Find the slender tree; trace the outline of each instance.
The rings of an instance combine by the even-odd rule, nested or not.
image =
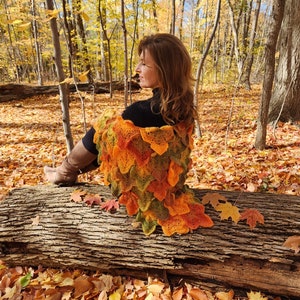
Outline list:
[[[50,24],[54,49],[54,60],[56,68],[57,77],[59,84],[60,104],[61,102],[63,127],[67,145],[67,150],[69,154],[74,146],[73,140],[71,132],[69,110],[69,96],[68,85],[64,82],[65,78],[61,56],[61,49],[57,24],[57,20],[56,14],[52,13],[50,21]],[[47,8],[50,12],[50,13],[55,11],[54,10],[53,0],[46,0]]]
[[[264,149],[266,145],[266,138],[268,119],[268,115],[269,105],[272,93],[272,89],[275,71],[275,60],[276,46],[279,33],[282,22],[284,12],[285,0],[273,0],[273,4],[272,11],[270,17],[270,22],[269,27],[268,38],[266,42],[265,51],[265,66],[263,83],[262,92],[258,117],[255,145],[256,149]]]
[[[209,39],[205,49],[199,62],[197,69],[195,86],[194,87],[194,101],[196,108],[198,105],[198,93],[200,78],[202,69],[210,48],[217,29],[219,21],[220,16],[221,4],[221,0],[218,0],[215,14],[215,18],[212,32]],[[196,127],[196,134],[199,138],[201,135],[200,125],[197,122]]]

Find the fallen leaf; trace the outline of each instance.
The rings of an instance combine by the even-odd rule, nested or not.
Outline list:
[[[241,220],[247,220],[247,222],[246,222],[250,227],[250,229],[254,229],[256,227],[256,223],[264,224],[264,217],[258,210],[254,209],[247,209],[241,214],[240,219]]]
[[[228,292],[218,292],[214,295],[216,296],[218,300],[232,300],[234,296],[234,292],[235,291],[231,290]]]
[[[250,293],[247,293],[248,299],[251,300],[268,300],[268,298],[267,297],[263,297],[260,292],[255,292],[251,291]]]
[[[221,212],[220,214],[221,220],[229,219],[230,218],[237,224],[240,218],[239,208],[233,205],[229,202],[225,202],[227,203],[222,203],[217,205],[216,210]]]
[[[216,208],[217,205],[220,204],[219,200],[227,201],[227,198],[224,196],[218,193],[208,193],[202,197],[202,204],[205,205],[209,203],[213,206],[212,207]]]
[[[101,196],[98,194],[87,194],[84,198],[84,202],[88,205],[90,206],[95,205],[100,205],[102,200]]]
[[[119,203],[117,199],[111,199],[106,201],[102,204],[101,205],[101,209],[103,209],[107,211],[111,212],[115,211],[119,209]]]
[[[89,281],[87,277],[83,276],[80,276],[74,280],[74,289],[75,287],[74,296],[75,298],[80,296],[89,290],[93,287],[93,284]]]
[[[82,202],[84,197],[87,193],[86,191],[78,190],[74,190],[71,194],[71,200],[74,200],[72,201],[79,203],[77,202]]]
[[[300,249],[300,236],[290,236],[290,238],[289,236],[285,242],[284,242],[283,246],[291,249],[295,251],[295,254],[299,253]]]
[[[189,291],[189,295],[193,298],[191,299],[198,300],[209,300],[209,299],[205,292],[202,290],[198,288],[195,287],[193,288]]]

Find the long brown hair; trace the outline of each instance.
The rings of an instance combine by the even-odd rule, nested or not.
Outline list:
[[[140,55],[147,49],[154,61],[155,62],[159,78],[161,98],[160,111],[166,123],[172,125],[183,121],[190,125],[197,116],[193,101],[192,80],[192,65],[190,56],[180,39],[173,35],[165,33],[159,33],[153,35],[147,36],[142,39],[138,47],[138,54]]]

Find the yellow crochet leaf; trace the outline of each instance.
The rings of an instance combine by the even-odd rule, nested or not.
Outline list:
[[[176,163],[172,160],[171,160],[168,172],[168,175],[167,180],[170,185],[174,187],[177,183],[178,183],[180,174],[183,172],[183,168]]]
[[[176,233],[181,234],[185,234],[189,232],[189,228],[181,217],[182,216],[175,215],[177,216],[172,216],[166,220],[158,220],[158,224],[161,226],[163,231],[166,236],[170,236]]]
[[[142,193],[138,192],[138,201],[139,209],[143,212],[149,209],[151,202],[156,198],[154,198],[152,193],[145,191],[147,192]]]
[[[140,132],[143,140],[148,143],[150,144],[151,149],[153,149],[157,154],[161,155],[167,151],[169,146],[168,142],[174,138],[174,134],[172,126],[164,126],[159,128],[157,127],[152,127],[140,128]]]
[[[113,159],[115,159],[119,168],[121,173],[124,174],[128,173],[130,169],[135,163],[134,157],[133,156],[128,149],[121,149],[119,146],[115,145],[115,146],[113,149]]]
[[[173,194],[175,193],[172,193],[168,195],[164,202],[165,207],[167,207],[171,216],[180,215],[185,214],[190,212],[190,208],[188,204],[192,201],[190,194],[184,193],[177,197]]]
[[[138,211],[139,207],[137,202],[138,198],[133,192],[125,192],[120,196],[119,201],[120,204],[124,204],[126,207],[127,212],[129,216],[135,215]]]

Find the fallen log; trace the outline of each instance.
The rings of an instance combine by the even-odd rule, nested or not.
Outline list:
[[[4,102],[14,100],[18,100],[27,98],[42,94],[54,95],[59,93],[58,85],[48,85],[42,86],[19,84],[5,84],[0,86],[0,102]],[[93,92],[97,94],[106,93],[110,92],[110,82],[96,82],[92,85],[87,83],[81,83],[76,85],[72,84],[69,85],[69,91],[71,92],[81,91]],[[124,90],[124,83],[115,80],[112,84],[112,89],[113,91],[117,90],[120,91]],[[132,81],[130,85],[133,92],[140,89],[139,85],[136,81]]]
[[[171,284],[181,279],[207,287],[214,292],[218,287],[233,288],[244,291],[252,290],[299,299],[300,295],[300,255],[282,245],[289,236],[300,235],[300,197],[272,194],[217,191],[232,203],[236,203],[241,210],[245,208],[255,208],[264,215],[265,223],[251,230],[246,223],[235,224],[230,221],[221,221],[217,212],[208,207],[206,211],[216,223],[212,228],[199,229],[187,235],[167,237],[158,229],[153,235],[145,236],[140,228],[135,228],[132,224],[134,219],[126,214],[123,208],[113,214],[99,209],[99,206],[90,206],[72,201],[70,197],[72,191],[79,188],[92,193],[99,193],[105,200],[112,197],[108,188],[100,185],[82,185],[70,187],[59,187],[47,185],[14,189],[0,204],[0,259],[11,266],[22,265],[64,268],[79,268],[87,270],[99,270],[113,274],[133,275],[143,274],[165,274]],[[197,197],[202,198],[205,194],[215,192],[210,190],[194,190]]]

